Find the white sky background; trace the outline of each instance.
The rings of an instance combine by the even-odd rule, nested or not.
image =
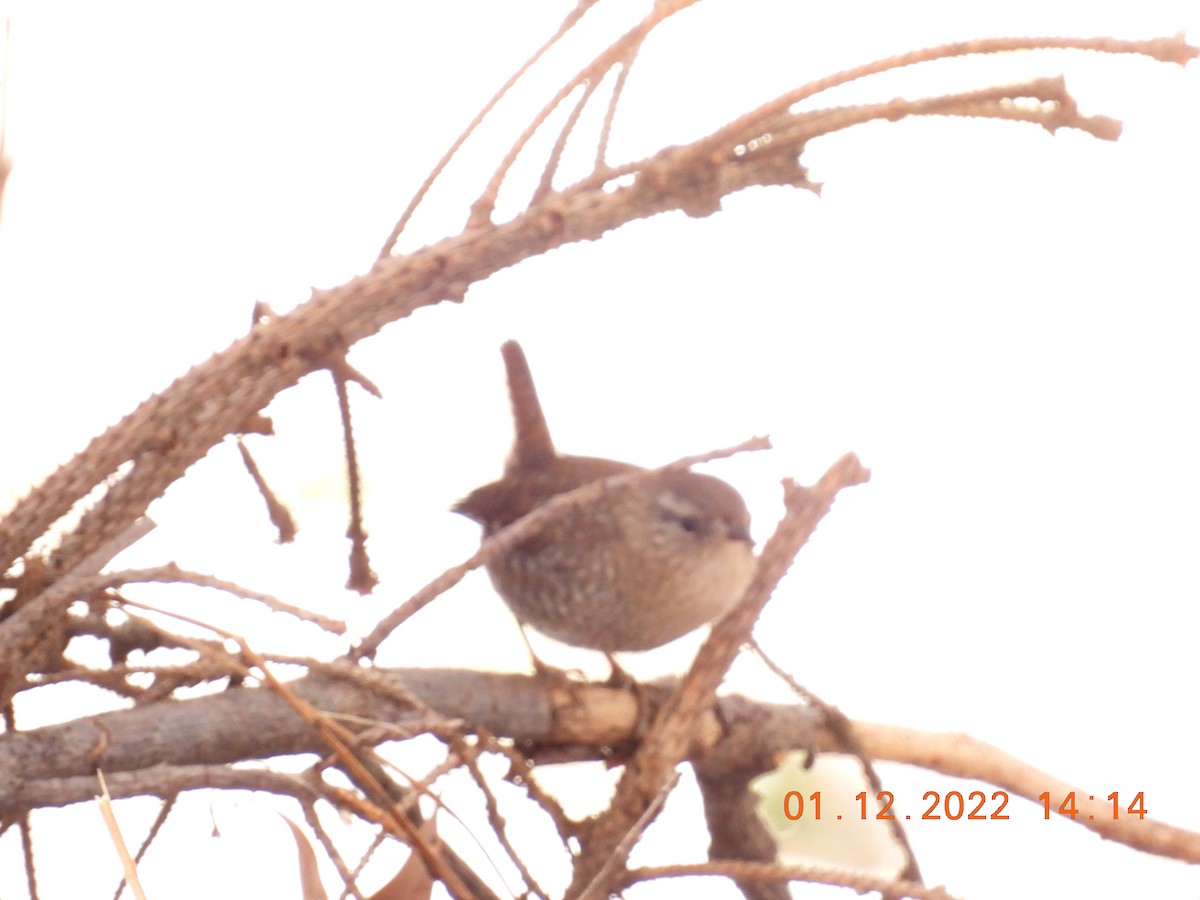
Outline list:
[[[825,97],[823,105],[933,94],[1063,72],[1085,112],[1121,118],[1126,132],[1117,144],[1014,124],[946,119],[875,125],[817,141],[803,157],[824,196],[782,188],[742,192],[704,221],[668,214],[526,262],[471,288],[465,304],[424,310],[355,348],[352,360],[383,388],[386,400],[355,399],[373,559],[383,583],[374,598],[346,597],[338,421],[328,380],[313,377],[269,408],[279,436],[249,443],[303,528],[296,546],[278,547],[232,446],[220,446],[151,511],[160,528],[120,561],[133,566],[172,560],[350,618],[358,632],[476,544],[475,527],[444,511],[455,499],[498,473],[511,434],[497,346],[509,336],[523,340],[558,444],[565,450],[653,464],[770,432],[778,450],[712,466],[747,494],[761,541],[779,518],[779,477],[813,481],[842,451],[855,450],[874,473],[871,483],[843,495],[763,618],[759,639],[799,680],[853,717],[976,736],[1097,795],[1145,793],[1149,818],[1200,829],[1194,752],[1200,486],[1197,457],[1200,69],[1066,52],[929,66]],[[366,270],[413,189],[473,114],[559,22],[569,3],[509,4],[453,2],[321,9],[314,6],[14,4],[7,145],[15,165],[0,220],[0,388],[7,427],[0,453],[0,509],[158,388],[244,333],[256,299],[283,311]],[[802,4],[711,0],[667,25],[639,60],[615,128],[615,162],[693,139],[789,87],[871,59],[949,40],[1017,34],[1200,35],[1196,3]],[[927,880],[972,899],[1023,896],[1197,896],[1196,870],[1139,855],[1014,801],[1010,823],[925,822],[910,829]],[[152,896],[285,896],[294,867],[287,835],[257,801],[223,799],[181,808],[144,867]],[[609,0],[582,42],[571,45],[447,173],[404,245],[409,249],[455,232],[513,132],[598,43],[632,23],[637,5]],[[409,641],[386,644],[379,662],[521,669],[524,650],[482,574],[410,623]],[[92,809],[38,817],[43,897],[110,897],[119,871]],[[176,608],[244,631],[261,650],[331,655],[341,648],[278,616],[230,620],[235,605],[199,592],[179,592]],[[884,765],[902,812],[920,812],[925,790],[984,789]],[[664,854],[703,854],[686,810],[657,826]],[[683,669],[696,642],[627,660],[645,677]],[[104,699],[71,695],[53,712],[19,709],[25,727],[93,711]],[[0,838],[0,896],[24,896],[12,834]],[[786,702],[788,694],[748,662],[733,674],[735,688]],[[603,673],[589,654],[543,645],[551,661]],[[135,845],[155,807],[125,805]],[[208,841],[210,807],[227,840]],[[706,896],[734,896],[729,886],[705,882]],[[585,791],[603,776],[589,769],[574,784]]]

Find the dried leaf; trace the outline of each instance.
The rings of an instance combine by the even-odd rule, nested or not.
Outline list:
[[[434,882],[418,853],[412,851],[397,875],[375,894],[368,900],[430,900]],[[436,828],[434,819],[430,819],[422,825],[420,830],[426,839],[432,843],[436,842]]]
[[[329,900],[320,882],[316,855],[304,832],[292,821],[287,817],[280,814],[291,830],[298,850],[303,900]]]

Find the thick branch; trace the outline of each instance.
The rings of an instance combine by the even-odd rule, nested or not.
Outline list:
[[[98,765],[116,788],[118,773],[148,770],[153,767],[212,766],[289,754],[327,752],[327,746],[273,690],[243,688],[187,700],[170,700],[27,731],[0,734],[0,817],[31,808],[47,798],[45,783],[90,776]],[[406,738],[445,729],[447,722],[469,722],[469,728],[512,740],[537,752],[566,745],[589,748],[598,759],[603,748],[632,741],[639,728],[639,696],[627,689],[525,676],[440,669],[385,670],[343,666],[344,677],[333,674],[310,675],[287,684],[304,702],[362,728],[371,723],[387,723],[380,739]],[[800,708],[757,704],[733,696],[722,701],[721,718],[749,729],[770,727],[769,735],[741,739],[758,747],[752,757],[766,772],[791,748],[833,749],[832,738],[824,732],[818,716]],[[720,718],[712,712],[699,723],[691,749],[699,753],[727,739]],[[640,687],[641,700],[655,710],[668,696],[673,685]],[[93,783],[80,796],[57,795],[56,803],[87,799],[95,792]]]
[[[600,187],[568,194],[555,194],[506,224],[464,232],[405,256],[382,260],[372,271],[330,291],[318,293],[304,305],[281,317],[257,323],[247,335],[184,375],[91,442],[89,446],[20,501],[0,523],[0,570],[5,570],[78,501],[127,462],[135,464],[114,483],[54,556],[55,569],[63,568],[130,523],[183,472],[279,393],[313,371],[326,368],[345,348],[422,307],[461,297],[468,286],[524,259],[568,243],[595,239],[629,221],[696,205],[696,185],[703,184],[710,201],[754,184],[802,183],[802,170],[794,161],[783,174],[776,162],[729,160],[719,165],[702,153],[690,157],[686,148],[676,148],[644,162],[645,181],[610,193]],[[0,637],[0,656],[6,650]]]
[[[11,818],[27,810],[91,800],[95,793],[94,767],[102,767],[114,797],[163,796],[201,787],[248,787],[300,796],[319,793],[319,786],[293,776],[259,777],[244,769],[230,775],[226,764],[287,754],[327,752],[326,746],[274,691],[244,687],[190,700],[166,701],[29,731],[0,734],[0,818]],[[604,748],[633,741],[640,727],[638,697],[626,689],[525,676],[441,669],[365,670],[382,681],[375,690],[365,690],[360,678],[311,675],[288,685],[301,697],[326,712],[369,722],[391,722],[390,733],[403,737],[435,731],[447,720],[457,720],[540,751],[573,746],[601,759]],[[1156,821],[1126,817],[1113,821],[1107,804],[1088,822],[1087,790],[1048,776],[990,746],[961,734],[940,734],[858,721],[854,728],[864,749],[876,760],[904,763],[996,785],[1041,807],[1036,795],[1049,789],[1056,798],[1074,789],[1083,813],[1075,822],[1108,838],[1150,853],[1200,864],[1200,835]],[[791,751],[843,752],[821,716],[808,707],[768,704],[730,695],[703,717],[684,756],[701,761],[707,780],[774,770]],[[640,686],[639,690],[651,712],[659,710],[678,682]],[[433,707],[443,718],[431,717],[422,705]]]

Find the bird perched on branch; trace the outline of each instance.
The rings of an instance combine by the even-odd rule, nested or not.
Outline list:
[[[666,470],[604,489],[598,498],[582,501],[487,566],[493,585],[521,623],[568,644],[611,652],[655,648],[723,615],[740,599],[756,568],[747,508],[739,492],[721,479],[685,470]],[[478,488],[453,508],[483,526],[485,538],[559,495],[600,479],[648,470],[613,460],[559,454],[553,445],[524,354],[515,340],[502,345],[515,428],[515,442],[501,479]]]

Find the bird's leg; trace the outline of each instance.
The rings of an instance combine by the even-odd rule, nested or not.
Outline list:
[[[534,671],[534,678],[542,679],[584,681],[582,671],[577,669],[565,670],[551,665],[543,661],[537,654],[528,637],[525,623],[517,620],[520,634],[529,654]]]

